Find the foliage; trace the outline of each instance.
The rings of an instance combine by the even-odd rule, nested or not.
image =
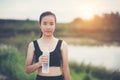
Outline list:
[[[77,18],[72,21],[73,22],[65,23],[57,23],[56,25],[56,29],[54,33],[55,36],[61,38],[71,38],[75,39],[82,38],[82,39],[84,38],[86,39],[82,40],[82,44],[80,41],[75,42],[78,44],[83,45],[89,44],[87,45],[95,45],[112,44],[110,43],[117,45],[120,41],[120,36],[119,38],[120,30],[120,14],[118,12],[114,13],[113,12],[109,14],[107,13],[106,13],[101,16],[95,15],[93,19],[89,20],[84,20],[80,18]],[[14,37],[18,37],[18,35],[26,36],[30,37],[33,33],[35,37],[36,37],[40,36],[41,30],[40,32],[40,27],[38,21],[28,20],[14,20],[4,19],[0,19],[0,35],[1,39],[0,41],[4,42],[4,39],[12,38]],[[73,39],[70,43],[75,43]],[[93,41],[95,42],[92,42]]]
[[[106,13],[101,16],[95,15],[93,19],[89,20],[84,20],[80,18],[77,18],[73,20],[74,21],[70,23],[71,28],[76,32],[78,36],[83,37],[93,38],[94,39],[107,42],[117,41],[120,42],[119,33],[120,35],[120,16],[119,12],[113,13],[113,12],[109,14],[107,13]]]
[[[1,67],[0,71],[0,75],[2,75],[6,76],[7,80],[34,80],[35,78],[36,73],[31,74],[27,75],[25,72],[25,54],[21,54],[17,49],[17,48],[11,46],[3,45],[1,43],[0,48],[0,69]],[[93,66],[90,64],[86,65],[83,63],[79,64],[75,62],[69,62],[70,64],[69,63],[71,78],[71,80],[120,80],[120,72],[118,71],[114,71],[106,70],[105,68]]]
[[[33,80],[35,75],[34,74],[28,75],[25,73],[25,55],[21,54],[16,48],[10,46],[4,45],[0,45],[0,66],[1,70],[0,68],[0,74],[5,75],[3,76],[7,76],[5,77],[9,79],[6,80],[24,80],[22,79],[27,80],[31,80],[29,79]]]
[[[120,78],[120,71],[114,71],[108,70],[102,67],[92,66],[91,64],[85,65],[84,63],[78,64],[75,62],[70,62],[70,67],[72,78],[74,80],[119,80]]]
[[[119,35],[120,33],[120,14],[118,12],[114,13],[113,12],[110,14],[106,13],[101,16],[95,15],[93,19],[89,20],[84,20],[80,18],[77,18],[72,21],[73,22],[65,23],[57,23],[56,25],[56,29],[54,33],[55,36],[59,38],[64,38],[69,42],[73,44],[88,45],[104,45],[108,44],[119,45],[120,39]],[[24,39],[32,35],[33,36],[34,34],[34,37],[39,37],[41,32],[40,29],[38,21],[28,20],[14,20],[4,19],[0,19],[0,38],[1,38],[0,42],[4,42],[5,41],[9,38],[16,38],[14,39],[15,41],[18,36],[19,38],[19,35],[24,36]],[[81,40],[82,37],[82,42],[80,41],[77,41],[75,42],[76,39],[80,39]],[[66,38],[73,38],[70,42],[69,39]]]

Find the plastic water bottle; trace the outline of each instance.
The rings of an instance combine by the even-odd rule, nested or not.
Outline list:
[[[47,49],[43,51],[43,55],[48,56],[48,63],[43,63],[42,66],[42,73],[49,73],[49,53],[48,49]]]

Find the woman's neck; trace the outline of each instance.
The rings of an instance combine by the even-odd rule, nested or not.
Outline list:
[[[52,36],[43,36],[42,35],[41,40],[48,41],[50,41],[54,39],[56,37]]]
[[[44,43],[43,48],[46,49],[50,50],[50,45],[52,45],[54,43],[55,39],[55,37],[53,36],[45,37],[47,36],[42,36],[40,40],[39,40],[43,45]]]

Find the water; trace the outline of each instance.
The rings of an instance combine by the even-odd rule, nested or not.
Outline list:
[[[105,46],[96,47],[98,46],[91,47],[87,46],[76,46],[70,45],[69,48],[69,61],[75,61],[79,63],[84,62],[86,64],[92,64],[92,65],[104,67],[108,69],[119,70],[120,70],[120,61],[119,63],[120,59],[120,47],[114,46],[109,46],[111,47]]]
[[[43,63],[42,66],[42,72],[45,73],[49,73],[49,56],[50,58],[48,49],[46,49],[43,51],[43,55],[47,56],[48,58],[48,63]]]

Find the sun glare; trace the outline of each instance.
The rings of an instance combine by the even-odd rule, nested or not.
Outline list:
[[[83,5],[82,8],[82,18],[85,19],[89,19],[93,18],[95,14],[95,10],[93,9],[96,8],[90,5],[87,6]]]
[[[84,15],[84,18],[87,19],[91,19],[94,15],[94,13],[92,9],[90,11],[90,9],[86,11]]]

